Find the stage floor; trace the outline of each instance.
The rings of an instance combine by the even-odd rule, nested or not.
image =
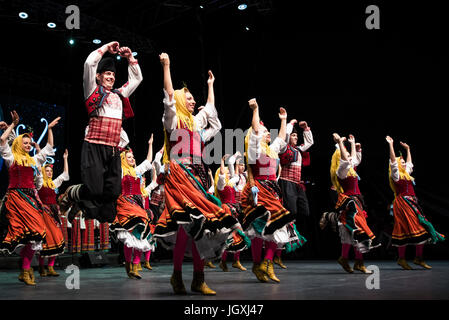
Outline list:
[[[37,285],[34,287],[25,285],[17,280],[18,270],[0,270],[0,300],[7,300],[120,300],[292,300],[354,300],[358,299],[367,300],[417,299],[424,300],[449,299],[449,260],[427,261],[434,269],[425,270],[409,261],[414,270],[407,271],[400,268],[395,261],[366,261],[365,266],[374,265],[379,268],[379,288],[368,289],[366,284],[376,285],[374,278],[359,272],[348,274],[334,261],[284,261],[289,269],[283,270],[276,266],[275,271],[281,282],[259,283],[251,271],[251,262],[244,260],[243,264],[248,270],[243,272],[231,267],[228,261],[229,272],[223,272],[215,262],[217,269],[205,269],[206,283],[217,292],[217,296],[204,296],[190,292],[190,285],[192,277],[192,263],[184,263],[183,277],[188,294],[184,296],[174,296],[169,282],[172,271],[172,263],[152,263],[153,271],[141,270],[142,280],[133,280],[128,278],[123,267],[108,267],[80,269],[80,289],[68,289],[66,284],[72,275],[56,269],[60,276],[43,278],[35,271]]]

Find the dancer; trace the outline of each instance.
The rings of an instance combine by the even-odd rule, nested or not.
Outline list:
[[[361,149],[357,153],[354,135],[350,135],[348,140],[351,146],[351,151],[349,154],[344,145],[345,137],[340,137],[337,133],[333,133],[333,138],[337,146],[332,158],[330,173],[331,173],[331,180],[339,195],[338,201],[336,205],[337,210],[340,214],[338,224],[342,247],[342,251],[341,255],[337,261],[347,273],[353,273],[353,269],[349,266],[348,261],[349,250],[352,245],[354,247],[355,257],[354,269],[366,273],[373,273],[364,267],[363,258],[363,254],[378,246],[371,243],[375,236],[367,224],[366,219],[367,215],[363,208],[363,199],[359,189],[358,182],[359,177],[354,169],[361,163]]]
[[[276,282],[281,282],[274,273],[273,262],[274,253],[278,247],[282,247],[292,241],[298,241],[301,246],[306,240],[292,229],[291,223],[295,220],[293,214],[281,205],[282,195],[276,180],[276,173],[278,154],[285,145],[287,113],[284,108],[280,108],[279,117],[281,121],[281,125],[278,136],[269,146],[271,139],[270,133],[259,120],[259,107],[255,99],[250,99],[249,105],[253,112],[251,126],[245,139],[245,154],[248,164],[248,182],[243,191],[241,200],[244,214],[242,226],[246,233],[251,239],[253,266],[252,270],[259,281],[266,282],[270,279]],[[265,257],[261,262],[262,247],[265,239]]]
[[[397,262],[403,269],[408,270],[412,269],[407,263],[405,255],[407,245],[416,245],[416,253],[413,263],[428,269],[432,268],[423,259],[423,251],[425,243],[435,243],[446,240],[444,236],[436,231],[432,225],[423,214],[414,190],[414,178],[410,176],[413,169],[412,159],[409,145],[403,142],[399,142],[406,151],[406,161],[402,157],[396,157],[394,149],[394,141],[390,136],[386,136],[386,140],[389,145],[390,156],[389,167],[389,176],[390,186],[394,193],[395,198],[393,204],[394,227],[392,234],[392,245],[397,247],[399,258]]]
[[[22,260],[22,269],[18,279],[28,285],[36,285],[33,268],[31,268],[31,261],[36,251],[42,250],[42,243],[46,236],[47,231],[45,227],[42,204],[37,196],[37,192],[34,180],[36,175],[40,174],[37,165],[37,158],[40,157],[44,158],[53,154],[53,146],[48,143],[45,148],[40,151],[38,155],[31,157],[29,153],[32,147],[37,145],[32,139],[32,134],[26,133],[17,136],[14,140],[11,147],[7,144],[7,138],[19,121],[19,116],[14,110],[11,114],[12,118],[12,122],[0,137],[0,154],[3,158],[9,174],[9,183],[5,205],[7,211],[6,216],[8,220],[8,231],[4,239],[0,244],[0,250],[11,254],[17,249],[23,247],[20,253]],[[48,126],[54,126],[53,122]]]
[[[312,132],[306,121],[302,121],[298,124],[303,130],[303,134],[304,144],[298,145],[298,132],[295,127],[298,120],[294,119],[289,122],[286,131],[286,136],[287,146],[281,150],[279,155],[281,167],[278,183],[282,191],[283,199],[283,203],[286,209],[290,211],[294,215],[297,222],[301,219],[302,234],[306,233],[306,237],[308,232],[304,232],[307,224],[307,218],[310,214],[309,210],[309,206],[306,194],[301,182],[302,157],[302,153],[308,150],[314,144]],[[283,263],[281,257],[281,250],[277,249],[274,259],[274,263],[285,269],[287,268]]]
[[[240,222],[242,218],[242,211],[240,203],[237,202],[235,198],[236,189],[236,185],[239,180],[239,172],[234,170],[235,161],[238,156],[242,155],[238,152],[230,157],[226,155],[222,157],[220,167],[216,172],[214,181],[215,189],[215,196],[219,198],[222,201],[223,205],[229,207],[234,217]],[[234,259],[232,265],[232,267],[245,271],[248,270],[240,263],[240,252],[250,247],[250,240],[244,235],[243,230],[235,230],[233,236],[234,241],[231,246],[225,250],[223,252],[219,266],[224,272],[228,272],[226,261],[228,252],[234,253]],[[228,164],[228,168],[225,167],[225,160],[229,158]]]
[[[138,266],[140,262],[142,252],[154,249],[149,217],[144,207],[141,188],[141,176],[153,167],[151,163],[153,154],[152,146],[153,138],[153,134],[148,142],[149,145],[146,159],[137,167],[133,153],[131,149],[121,152],[122,182],[122,192],[117,201],[117,215],[115,220],[110,226],[111,232],[115,232],[118,239],[124,243],[125,267],[128,276],[132,279],[141,279],[141,275],[138,272]],[[134,258],[132,257],[134,248]]]
[[[68,156],[68,152],[66,149],[63,155],[64,165],[63,173],[53,180],[53,167],[51,164],[47,164],[42,167],[43,186],[38,191],[39,197],[43,204],[44,213],[43,216],[47,232],[46,239],[46,243],[43,244],[43,247],[39,254],[39,273],[41,277],[50,276],[60,276],[54,269],[54,265],[57,255],[62,254],[66,245],[61,224],[60,214],[56,199],[56,189],[60,187],[64,181],[69,181]],[[47,256],[48,260],[47,271],[45,267],[44,260]],[[52,130],[49,125],[48,133],[49,139],[52,134]]]
[[[82,209],[87,219],[95,219],[101,222],[113,222],[116,216],[117,199],[121,192],[120,173],[120,154],[116,148],[125,147],[128,142],[128,138],[122,127],[122,117],[127,119],[133,117],[133,112],[128,98],[135,90],[143,79],[138,62],[133,56],[129,47],[119,47],[119,43],[115,41],[109,43],[94,51],[87,58],[84,65],[84,95],[86,106],[89,116],[89,122],[81,153],[81,176],[82,184],[69,186],[60,201],[61,211],[66,212],[75,202],[75,211]],[[128,60],[128,82],[118,89],[113,89],[116,73],[115,63],[111,57],[101,59],[106,52],[113,54],[118,54]]]
[[[212,138],[222,128],[216,110],[213,86],[215,78],[210,70],[208,74],[208,96],[206,106],[193,117],[196,102],[193,96],[186,87],[174,91],[171,79],[169,55],[162,53],[160,59],[163,68],[164,80],[164,108],[163,121],[165,137],[164,154],[164,165],[166,176],[164,185],[165,195],[165,208],[156,226],[155,235],[161,243],[168,248],[174,250],[173,255],[174,269],[170,282],[176,295],[186,293],[182,278],[182,263],[188,242],[191,243],[194,271],[191,290],[208,296],[217,294],[206,285],[204,278],[204,259],[213,260],[220,256],[233,229],[237,228],[239,224],[227,207],[221,207],[221,203],[214,196],[207,193],[210,183],[202,157],[203,145]]]

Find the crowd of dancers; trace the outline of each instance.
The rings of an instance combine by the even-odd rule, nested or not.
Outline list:
[[[94,247],[93,228],[99,229],[99,248],[108,249],[110,232],[123,246],[126,273],[130,279],[141,279],[142,266],[151,270],[150,255],[158,245],[173,251],[173,271],[170,282],[175,294],[187,294],[182,275],[184,256],[190,256],[193,261],[193,278],[190,290],[206,295],[217,294],[205,283],[204,266],[218,259],[222,271],[227,271],[227,255],[233,254],[233,267],[245,271],[239,257],[242,250],[250,250],[253,262],[252,271],[260,282],[280,282],[274,271],[274,262],[285,269],[280,253],[295,251],[308,241],[300,233],[298,214],[309,215],[309,207],[301,174],[302,167],[309,160],[307,151],[314,143],[311,129],[305,121],[289,120],[285,108],[279,108],[280,129],[274,138],[258,117],[260,108],[255,98],[247,103],[253,115],[244,142],[244,152],[224,156],[214,175],[203,161],[203,148],[222,128],[215,105],[213,73],[209,70],[207,84],[208,94],[206,103],[195,112],[196,101],[187,87],[175,90],[172,84],[169,55],[160,53],[163,76],[163,147],[153,156],[153,135],[149,138],[147,158],[137,166],[126,132],[122,129],[122,120],[135,116],[129,98],[143,79],[141,69],[131,50],[114,41],[104,45],[91,53],[85,61],[83,82],[85,103],[89,118],[81,153],[81,184],[71,185],[59,196],[56,191],[69,177],[68,151],[64,151],[64,172],[53,180],[53,167],[46,163],[46,156],[54,156],[52,128],[58,124],[59,117],[49,124],[47,145],[41,150],[29,132],[16,136],[13,129],[19,124],[19,115],[13,110],[10,124],[2,123],[3,134],[0,139],[0,153],[9,172],[8,190],[2,201],[1,215],[7,222],[0,250],[8,254],[19,251],[23,263],[18,279],[28,285],[37,285],[31,261],[36,253],[39,257],[39,273],[42,277],[58,275],[53,268],[56,256],[63,253],[68,241],[67,231],[70,226],[72,252],[81,246]],[[363,254],[377,247],[374,234],[368,225],[356,169],[362,163],[361,146],[351,134],[347,139],[335,133],[332,138],[336,147],[331,160],[330,173],[333,188],[339,194],[335,209],[321,215],[320,228],[330,225],[339,233],[341,241],[341,255],[338,262],[346,272],[371,273],[363,264]],[[398,264],[404,269],[411,269],[405,259],[406,245],[416,245],[415,264],[427,269],[432,268],[423,261],[423,244],[445,240],[425,217],[414,192],[413,165],[409,146],[401,142],[407,157],[396,157],[392,137],[385,137],[390,151],[389,166],[390,185],[395,197],[393,202],[394,222],[392,244],[398,248]],[[107,52],[128,59],[128,81],[120,88],[114,89],[116,70],[113,58],[102,56]],[[355,254],[355,263],[351,268],[348,259],[351,246]],[[146,183],[144,174],[151,170],[151,183]],[[36,150],[34,157],[29,154],[33,146]],[[301,130],[303,143],[298,143]]]

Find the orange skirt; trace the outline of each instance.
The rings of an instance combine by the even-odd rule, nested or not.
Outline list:
[[[220,246],[224,248],[226,239],[222,240],[226,235],[230,237],[230,232],[238,226],[238,221],[233,217],[229,208],[225,204],[221,207],[209,200],[189,174],[176,161],[170,161],[170,174],[166,176],[164,187],[165,195],[165,207],[156,225],[154,235],[164,247],[171,249],[175,246],[177,232],[180,225],[184,226],[188,235],[196,241],[201,239],[205,241],[211,240],[210,244],[215,247]],[[204,234],[209,234],[206,239],[202,238]],[[201,248],[197,245],[201,256]],[[211,244],[215,239],[217,243]],[[221,251],[217,255],[221,255]]]
[[[430,236],[424,227],[420,222],[418,216],[419,209],[410,204],[401,196],[396,196],[393,203],[394,226],[392,234],[392,246],[402,246],[410,244],[420,244],[428,242],[430,238]]]
[[[52,210],[49,206],[45,205],[43,207],[44,211],[43,216],[44,221],[46,230],[46,236],[44,244],[43,242],[43,247],[40,253],[40,257],[51,257],[56,256],[64,252],[65,245],[64,236],[59,222],[57,222],[54,218]]]
[[[46,236],[46,229],[43,214],[42,204],[38,199],[36,195],[36,190],[32,189],[9,189],[7,193],[7,200],[5,204],[7,211],[6,217],[9,221],[8,230],[7,234],[0,245],[0,250],[7,251],[10,255],[20,245],[24,245],[31,241],[43,241]]]
[[[254,182],[259,190],[257,198],[258,198],[257,205],[254,205],[250,184],[246,184],[242,192],[241,199],[243,211],[243,219],[242,226],[245,231],[254,224],[252,223],[257,219],[267,220],[265,224],[263,234],[269,235],[273,234],[276,230],[280,229],[294,220],[293,214],[285,208],[284,208],[278,195],[267,189],[257,180]],[[270,214],[266,216],[268,211]]]
[[[366,238],[373,239],[376,237],[369,227],[366,220],[367,214],[363,208],[362,204],[358,198],[354,196],[348,196],[344,194],[340,193],[336,206],[336,208],[342,210],[339,221],[353,234],[355,239],[360,241]]]
[[[137,239],[142,240],[147,238],[151,232],[150,220],[146,211],[133,197],[120,195],[117,200],[117,213],[116,217],[114,221],[110,226],[110,230],[113,231],[124,230],[132,232],[136,237]]]

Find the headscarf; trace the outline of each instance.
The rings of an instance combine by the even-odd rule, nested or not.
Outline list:
[[[331,181],[333,185],[336,189],[338,193],[343,193],[344,191],[340,184],[338,180],[337,173],[336,173],[340,163],[341,154],[340,149],[337,148],[334,153],[332,157],[330,170],[331,180]],[[358,176],[354,169],[351,167],[348,172],[347,176],[357,177]]]
[[[135,178],[137,178],[136,172],[134,167],[129,165],[126,158],[126,154],[131,151],[126,150],[122,152],[120,156],[121,158],[121,162],[122,172],[123,176],[129,175]]]
[[[191,131],[195,131],[196,129],[194,117],[188,110],[186,106],[186,93],[190,91],[185,87],[181,89],[174,91],[175,106],[176,110],[177,124],[177,128],[183,128],[187,129]],[[163,164],[170,163],[170,151],[169,136],[166,130],[164,128],[164,147]]]
[[[219,167],[216,171],[214,179],[214,195],[220,199],[221,200],[218,190],[217,186],[219,178],[220,170],[220,168]],[[229,178],[229,170],[226,166],[225,169],[225,186],[227,186],[234,187],[234,183],[231,182]]]
[[[47,172],[46,174],[46,169],[47,167],[51,167],[53,170],[53,166],[50,164],[44,165],[41,169],[43,180],[43,187],[51,188],[52,189],[56,189],[56,187],[52,179],[53,178],[48,177]]]
[[[149,197],[149,193],[147,191],[145,187],[145,182],[146,180],[143,176],[141,179],[141,192],[143,197]]]
[[[410,176],[410,174],[406,171],[405,167],[403,167],[401,163],[401,158],[403,157],[397,157],[396,159],[398,166],[400,179],[403,180],[414,181],[414,178]],[[392,178],[391,173],[391,166],[389,166],[389,181],[390,187],[393,191],[396,197],[396,193],[395,184]]]
[[[32,157],[22,148],[23,140],[24,137],[31,138],[27,133],[20,135],[15,138],[12,144],[11,150],[14,157],[14,160],[18,165],[30,167],[28,166],[36,166],[36,163],[33,157]]]

